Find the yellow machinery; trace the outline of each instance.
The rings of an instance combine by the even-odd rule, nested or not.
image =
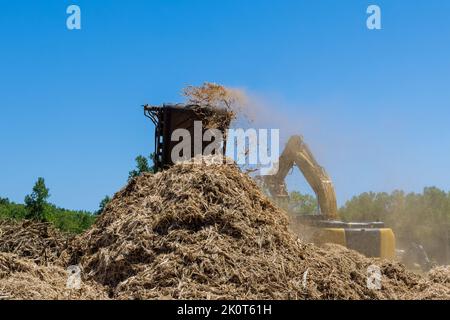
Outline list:
[[[320,214],[295,217],[296,222],[309,227],[313,230],[311,240],[317,244],[330,243],[335,243],[357,251],[369,257],[377,257],[391,259],[395,259],[395,237],[393,231],[389,228],[385,228],[383,222],[372,222],[350,223],[339,221],[335,191],[333,184],[325,169],[318,164],[308,147],[300,136],[293,136],[289,140],[284,151],[280,156],[278,172],[274,175],[264,176],[264,184],[275,201],[283,207],[287,208],[289,197],[284,179],[294,165],[298,167],[317,196]]]

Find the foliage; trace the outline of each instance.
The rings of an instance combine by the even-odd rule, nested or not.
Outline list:
[[[139,176],[143,173],[145,172],[149,172],[151,173],[155,172],[155,169],[153,165],[151,167],[149,164],[149,160],[153,161],[154,157],[154,156],[153,152],[148,158],[144,156],[140,155],[136,157],[135,162],[136,160],[136,169],[133,170],[129,172],[129,177],[128,179],[130,180],[135,177]]]
[[[105,196],[102,200],[99,205],[99,210],[94,213],[97,215],[98,215],[102,213],[106,207],[107,205],[111,200],[111,198],[109,196]]]
[[[93,224],[95,220],[95,216],[88,212],[82,211],[74,211],[60,208],[47,202],[50,196],[49,189],[46,187],[44,178],[39,178],[34,186],[31,194],[25,197],[25,204],[17,204],[8,200],[9,199],[0,198],[0,219],[13,219],[17,220],[28,219],[50,222],[57,228],[65,232],[72,233],[81,233]]]
[[[316,214],[318,211],[318,206],[316,198],[314,196],[307,194],[302,194],[298,191],[294,191],[290,193],[289,200],[289,212],[296,214],[303,215]]]
[[[26,219],[30,219],[50,222],[57,228],[65,232],[72,233],[81,233],[90,227],[96,221],[96,215],[100,214],[105,208],[111,199],[108,195],[100,203],[99,210],[94,213],[89,212],[64,209],[56,206],[48,202],[50,195],[50,190],[46,187],[44,178],[38,178],[30,194],[25,197],[25,204],[18,204],[10,201],[9,199],[0,197],[0,219],[14,219],[19,220]],[[154,166],[149,165],[149,160],[153,160],[154,154],[152,154],[147,158],[139,155],[136,159],[136,169],[129,173],[130,178],[138,176],[144,172],[154,172]]]
[[[27,211],[24,205],[19,205],[9,201],[7,202],[0,202],[0,219],[3,219],[8,218],[20,220],[21,219],[25,219],[26,214],[27,216]]]
[[[44,208],[44,220],[52,224],[57,228],[65,232],[72,233],[81,233],[91,226],[95,220],[95,216],[88,212],[82,211],[75,211],[59,208],[51,204],[46,204]],[[17,204],[13,202],[5,203],[0,202],[0,219],[7,219],[22,220],[27,218],[28,211],[25,205],[21,204]]]
[[[25,204],[27,211],[26,218],[29,219],[41,221],[45,221],[45,208],[47,204],[47,201],[50,196],[49,191],[45,184],[45,180],[40,177],[37,181],[34,186],[31,194],[26,196],[24,202],[25,200]]]
[[[46,208],[46,217],[47,221],[53,224],[57,228],[63,231],[70,233],[76,234],[81,233],[90,227],[95,221],[96,217],[89,212],[83,211],[77,211],[69,210],[57,207],[53,205],[48,205]]]

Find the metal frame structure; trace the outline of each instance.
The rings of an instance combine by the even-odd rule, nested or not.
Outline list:
[[[209,106],[202,106],[194,104],[164,104],[161,106],[156,106],[144,105],[144,115],[152,121],[155,126],[155,150],[154,163],[156,171],[161,171],[173,165],[171,154],[173,147],[179,142],[171,141],[173,131],[180,128],[188,130],[194,137],[194,121],[203,121],[205,116],[199,110],[205,109],[214,110],[214,112],[221,112],[220,109],[217,110]],[[194,144],[191,149],[193,153],[192,157],[196,156]],[[210,142],[203,142],[203,150]],[[226,145],[224,142],[223,150],[223,154],[225,154]],[[226,141],[226,132],[223,132],[224,141]]]

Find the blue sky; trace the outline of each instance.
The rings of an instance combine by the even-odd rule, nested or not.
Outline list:
[[[0,195],[21,202],[39,176],[45,177],[52,194],[51,201],[60,206],[75,209],[95,210],[104,195],[113,193],[123,186],[137,154],[149,154],[153,149],[153,128],[140,109],[143,103],[178,102],[181,87],[208,81],[243,88],[267,101],[276,116],[270,126],[280,128],[285,136],[292,133],[303,134],[320,163],[328,170],[334,181],[340,203],[361,192],[403,190],[420,192],[423,187],[432,185],[450,190],[450,128],[450,26],[448,22],[450,2],[445,0],[385,1],[334,0],[276,1],[254,0],[202,1],[87,1],[83,0],[13,1],[0,0],[0,137],[2,145],[0,160]],[[366,28],[366,8],[371,4],[380,5],[382,12],[382,30],[372,32]],[[82,30],[70,31],[66,28],[66,7],[71,4],[78,4],[82,11]],[[290,188],[311,192],[299,174],[294,172],[288,179]]]

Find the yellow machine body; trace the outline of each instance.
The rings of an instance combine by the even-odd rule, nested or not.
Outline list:
[[[312,238],[313,242],[318,244],[331,243],[338,244],[357,251],[368,257],[374,257],[392,260],[395,258],[395,237],[391,228],[372,228],[368,229],[352,228],[315,228]]]

